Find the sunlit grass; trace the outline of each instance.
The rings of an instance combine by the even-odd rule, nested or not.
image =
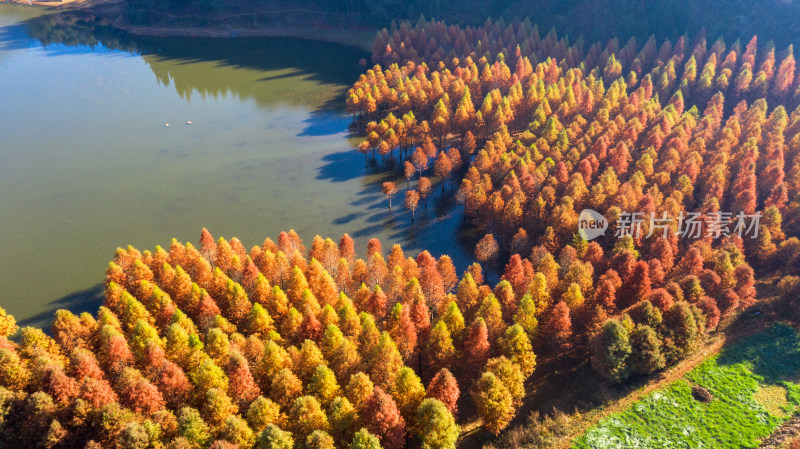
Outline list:
[[[759,389],[754,396],[755,400],[763,406],[771,415],[783,418],[787,416],[786,411],[789,406],[787,398],[787,390],[783,386],[777,385],[772,385],[759,388]]]
[[[690,448],[713,447],[755,447],[780,424],[797,411],[800,404],[800,333],[787,325],[774,325],[771,329],[749,337],[702,364],[673,384],[640,400],[627,410],[609,417],[590,429],[574,444],[574,448],[654,448],[675,447]],[[691,396],[691,384],[702,386],[711,392],[714,399],[705,405]]]

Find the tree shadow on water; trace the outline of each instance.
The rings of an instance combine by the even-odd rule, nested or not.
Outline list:
[[[366,170],[369,175],[364,177],[361,189],[350,203],[358,212],[349,213],[333,220],[334,225],[358,223],[362,226],[356,226],[347,232],[354,238],[365,238],[381,236],[391,242],[400,244],[409,257],[426,250],[436,257],[447,254],[451,258],[458,271],[464,271],[473,261],[471,249],[474,245],[471,228],[463,219],[463,215],[455,199],[454,184],[448,181],[446,189],[442,191],[439,183],[435,185],[429,198],[421,201],[412,221],[412,214],[404,206],[406,182],[398,172],[380,168],[377,164]],[[341,164],[344,170],[359,166],[363,167],[363,157],[354,150],[343,154],[337,153],[325,168],[334,172],[336,164]],[[388,206],[388,200],[381,190],[381,186],[384,181],[394,181],[398,191],[392,200],[392,210]],[[413,181],[409,186],[412,190],[416,185]],[[357,172],[353,177],[360,176]]]
[[[337,225],[343,225],[348,224],[352,222],[362,216],[364,214],[356,213],[351,213],[333,220],[333,223]]]
[[[105,298],[104,292],[105,288],[103,284],[97,284],[87,289],[74,292],[51,302],[47,305],[45,310],[35,315],[17,323],[20,326],[28,326],[39,327],[48,332],[50,331],[50,326],[58,309],[66,309],[75,314],[79,314],[85,312],[96,314],[98,309],[102,304]]]
[[[25,26],[21,25],[8,25],[0,28],[0,51],[9,51],[27,48],[30,46]]]
[[[348,125],[351,120],[349,116],[343,115],[338,113],[333,110],[336,106],[332,103],[329,109],[325,109],[313,111],[308,118],[302,122],[307,126],[297,135],[300,137],[316,137],[336,135],[347,131]],[[344,96],[336,96],[337,99],[341,100],[340,104],[344,104]]]
[[[364,169],[363,156],[354,150],[330,153],[322,158],[323,165],[318,168],[317,172],[316,179],[334,182],[343,182],[362,177],[369,172],[370,168]]]

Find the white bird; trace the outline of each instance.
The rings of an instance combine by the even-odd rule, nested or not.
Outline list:
[[[188,121],[187,120],[186,125],[191,125],[192,123],[192,121]]]
[[[164,125],[165,127],[169,127],[171,125],[169,123],[165,123]]]

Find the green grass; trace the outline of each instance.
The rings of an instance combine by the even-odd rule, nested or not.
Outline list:
[[[767,330],[744,339],[703,363],[685,376],[664,389],[648,395],[623,412],[610,416],[591,428],[573,444],[574,448],[723,448],[757,447],[760,439],[771,434],[773,430],[790,416],[800,410],[800,333],[787,325],[777,324]],[[705,405],[692,397],[691,388],[694,383],[709,390],[715,398]],[[764,394],[764,388],[776,386],[784,388],[786,392],[785,400],[775,398],[776,389],[772,388],[772,394]]]

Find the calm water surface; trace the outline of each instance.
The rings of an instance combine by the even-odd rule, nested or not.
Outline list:
[[[357,60],[365,55],[359,50],[338,45],[287,39],[231,40],[132,40],[74,19],[46,15],[41,9],[1,4],[0,9],[0,305],[28,325],[47,325],[55,309],[94,310],[99,303],[104,269],[117,247],[131,244],[143,250],[168,245],[172,238],[196,242],[203,226],[217,236],[238,236],[249,247],[292,227],[308,242],[316,234],[337,238],[347,231],[356,238],[362,252],[370,236],[380,237],[386,249],[397,242],[413,253],[425,248],[437,255],[449,253],[462,270],[469,259],[455,237],[462,218],[446,200],[433,201],[411,226],[408,214],[396,207],[391,215],[378,187],[386,175],[364,168],[363,157],[352,150],[359,140],[349,136],[350,117],[342,111],[343,94],[360,73]]]

